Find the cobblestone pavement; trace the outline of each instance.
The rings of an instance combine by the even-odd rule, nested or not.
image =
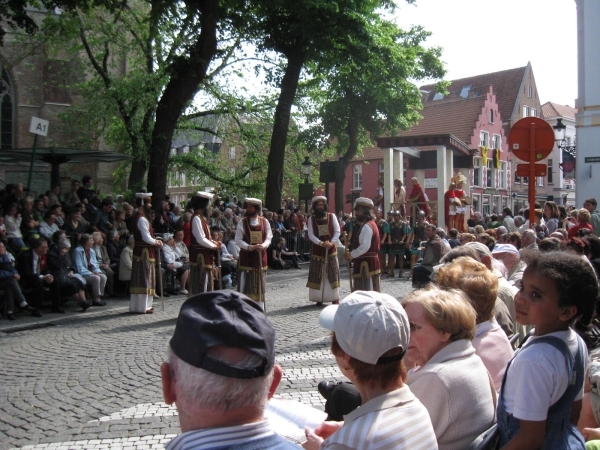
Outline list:
[[[155,313],[151,315],[128,314],[128,298],[109,299],[107,307],[90,309],[84,313],[67,303],[67,315],[46,314],[41,319],[20,315],[15,322],[0,319],[0,450],[13,448],[58,450],[69,449],[159,449],[179,432],[177,411],[162,402],[159,368],[164,358],[167,343],[173,332],[177,314],[185,297],[178,296],[165,299],[164,312],[159,299],[155,299]],[[315,387],[320,380],[343,380],[328,349],[329,333],[318,325],[318,314],[322,308],[308,302],[308,291],[305,285],[309,266],[303,265],[300,270],[271,271],[268,278],[267,301],[268,316],[274,324],[277,334],[277,361],[285,372],[277,393],[280,397],[298,400],[323,410],[323,402]],[[412,290],[407,279],[394,278],[383,280],[383,289],[388,294],[400,298]],[[342,267],[342,297],[350,293],[346,270]]]

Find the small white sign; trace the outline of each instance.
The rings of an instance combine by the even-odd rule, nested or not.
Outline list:
[[[437,178],[425,178],[424,181],[424,188],[437,188],[438,186],[438,182]]]
[[[35,117],[32,117],[29,132],[35,134],[41,135],[43,136],[47,136],[49,124],[49,121]]]

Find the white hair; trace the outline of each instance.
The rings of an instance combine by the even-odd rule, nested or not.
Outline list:
[[[493,271],[500,274],[502,277],[507,278],[508,276],[508,271],[503,261],[496,259],[497,258],[492,258],[492,263],[491,263]]]
[[[255,408],[261,411],[265,408],[268,398],[268,392],[272,382],[274,374],[273,370],[266,376],[249,379],[242,379],[222,376],[191,365],[178,358],[168,345],[167,360],[173,372],[177,394],[178,403],[185,404],[188,410],[198,407],[207,407],[222,411],[241,408]],[[233,365],[239,368],[252,368],[261,364],[262,358],[253,353],[249,352],[242,358],[234,358],[221,354],[216,348],[212,348],[207,351],[207,355],[214,359]]]

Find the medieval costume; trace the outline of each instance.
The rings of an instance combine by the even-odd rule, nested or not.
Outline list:
[[[162,246],[161,242],[154,239],[154,231],[148,217],[151,210],[152,193],[136,193],[136,202],[138,209],[133,221],[133,235],[135,240],[135,244],[133,252],[132,271],[130,286],[131,297],[130,298],[130,311],[138,313],[151,313],[153,310],[152,305],[155,292],[155,282],[156,276],[155,272],[156,256],[155,248]]]
[[[393,211],[393,220],[389,223],[388,248],[389,257],[388,264],[388,274],[390,277],[394,277],[396,259],[399,259],[399,278],[403,278],[403,271],[405,251],[405,246],[409,231],[407,224],[403,221],[399,211]]]
[[[408,201],[410,203],[417,203],[417,209],[421,211],[425,212],[425,217],[428,217],[430,212],[430,206],[426,203],[427,199],[424,190],[418,182],[417,177],[412,177],[413,185]],[[412,216],[412,210],[411,213]]]
[[[455,194],[456,184],[453,182],[451,182],[449,188],[444,195],[444,218],[447,229],[449,230],[456,227],[456,214],[457,206],[462,206],[459,201],[456,200],[456,192]]]
[[[261,199],[247,198],[244,203],[246,214],[238,224],[235,237],[235,242],[240,249],[238,263],[238,291],[245,294],[252,299],[264,305],[265,298],[267,263],[267,251],[272,239],[272,230],[267,220],[259,214],[263,206]],[[253,207],[254,214],[249,214],[248,207]]]
[[[191,231],[189,253],[190,276],[188,290],[188,297],[200,293],[209,292],[214,290],[214,270],[217,259],[218,244],[211,239],[211,234],[208,222],[208,212],[213,194],[206,192],[198,192],[191,201],[191,205],[194,211],[191,221]]]
[[[350,252],[345,254],[345,259],[352,261],[353,267],[352,273],[353,283],[353,290],[371,290],[380,292],[380,267],[378,255],[380,248],[380,241],[379,232],[372,215],[373,201],[367,198],[361,197],[356,200],[354,210],[358,211],[356,215],[358,220],[357,227],[354,229],[350,245]]]
[[[459,232],[463,233],[466,231],[465,224],[465,215],[469,204],[471,203],[464,190],[463,191],[463,186],[467,179],[462,173],[458,173],[452,180],[456,186],[456,189],[454,189],[454,195],[456,206],[456,211],[455,228],[457,228]]]
[[[312,199],[312,207],[313,213],[308,223],[308,236],[312,243],[310,264],[308,281],[306,285],[309,289],[309,300],[318,304],[325,302],[339,302],[339,296],[340,278],[336,244],[339,242],[340,230],[339,224],[335,215],[326,211],[327,199],[323,196],[317,196]],[[323,203],[324,207],[321,213],[317,208],[319,201]],[[319,217],[322,213],[324,217]]]

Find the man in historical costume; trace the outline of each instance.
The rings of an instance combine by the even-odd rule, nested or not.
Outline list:
[[[394,179],[394,199],[393,210],[399,211],[401,216],[405,219],[406,217],[406,209],[405,205],[406,201],[406,191],[404,187],[401,179]]]
[[[408,203],[416,203],[417,210],[414,215],[418,214],[419,209],[420,210],[425,212],[425,216],[428,217],[430,212],[430,206],[426,203],[427,199],[425,192],[421,185],[418,183],[418,179],[415,177],[412,178],[413,186],[411,192],[408,199]],[[413,212],[411,209],[410,213],[412,216]],[[411,207],[412,210],[412,204]]]
[[[462,233],[466,232],[465,223],[465,216],[468,206],[470,203],[463,188],[464,183],[468,180],[466,178],[462,173],[458,173],[452,180],[456,186],[454,193],[455,203],[457,204],[456,209],[455,225],[454,228],[456,228]]]
[[[444,216],[446,227],[449,230],[456,227],[456,214],[457,204],[455,194],[456,185],[454,182],[450,182],[449,188],[444,195]]]
[[[389,224],[389,234],[388,243],[389,241],[388,254],[389,252],[387,271],[389,277],[394,277],[396,262],[398,259],[399,271],[399,278],[403,278],[404,260],[406,248],[406,242],[408,238],[409,230],[407,225],[404,221],[399,211],[392,211],[392,219]]]
[[[220,248],[220,243],[212,240],[209,224],[210,208],[210,204],[213,194],[206,192],[199,192],[191,199],[191,206],[194,211],[191,221],[191,243],[189,247],[190,261],[190,276],[188,292],[189,297],[199,293],[214,291],[214,286],[215,274],[214,270],[217,259],[217,252]]]
[[[312,243],[310,264],[308,281],[306,285],[309,289],[309,300],[321,305],[325,302],[339,303],[339,294],[340,278],[336,244],[339,242],[340,232],[339,224],[335,215],[328,212],[327,198],[323,196],[317,196],[312,199],[312,215],[308,222],[308,236]]]
[[[353,290],[376,291],[380,292],[380,276],[381,272],[378,255],[380,248],[380,240],[378,228],[373,218],[373,201],[367,198],[360,197],[355,201],[354,212],[357,221],[357,225],[353,232],[350,244],[350,252],[344,253],[344,259],[353,263],[352,277],[353,279]]]
[[[152,202],[152,193],[136,193],[137,214],[133,218],[133,235],[135,240],[135,244],[133,252],[132,271],[130,286],[131,297],[130,300],[130,312],[141,313],[152,313],[154,309],[152,305],[155,292],[155,284],[156,276],[155,272],[156,254],[156,248],[162,248],[162,241],[154,239],[154,231],[151,224]]]
[[[262,208],[262,201],[254,198],[246,198],[244,202],[245,215],[237,226],[235,238],[235,242],[240,249],[238,263],[238,291],[245,294],[253,300],[259,302],[264,309],[267,263],[267,251],[272,239],[272,230],[267,220],[260,215]]]

